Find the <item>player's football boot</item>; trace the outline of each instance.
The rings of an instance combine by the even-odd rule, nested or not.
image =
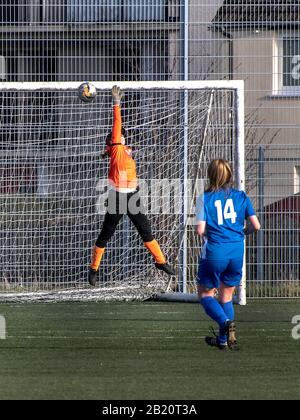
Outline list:
[[[236,334],[236,324],[232,321],[228,321],[226,327],[227,330],[228,344],[229,349],[234,350],[238,350]]]
[[[164,264],[160,264],[156,263],[155,265],[157,269],[163,271],[170,276],[175,276],[175,271],[171,266],[166,263]]]
[[[226,351],[228,348],[228,344],[226,343],[221,343],[218,337],[214,336],[216,337],[206,337],[205,340],[206,344],[211,347],[215,347],[219,349],[219,350]]]
[[[98,275],[98,271],[96,271],[91,268],[89,268],[88,280],[90,285],[92,286],[96,286]]]

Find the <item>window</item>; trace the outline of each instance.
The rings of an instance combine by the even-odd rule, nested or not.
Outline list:
[[[299,194],[300,192],[300,166],[295,166],[294,169],[294,194]]]
[[[300,38],[284,38],[282,47],[283,57],[282,64],[283,62],[283,88],[296,87],[300,87]]]
[[[274,67],[273,72],[274,76],[273,87],[273,94],[278,95],[295,95],[300,96],[300,37],[295,35],[296,36],[284,36],[275,42],[273,55],[274,57]]]

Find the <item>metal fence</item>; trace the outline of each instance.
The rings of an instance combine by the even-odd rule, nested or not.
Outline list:
[[[248,240],[247,261],[248,295],[252,297],[300,297],[300,185],[299,181],[300,165],[300,146],[274,145],[270,144],[253,147],[248,147],[248,190],[254,202],[262,224],[262,229],[256,237]]]
[[[8,81],[78,81],[91,79],[98,80],[165,80],[244,79],[246,88],[246,103],[247,181],[248,188],[256,203],[263,221],[264,231],[249,244],[248,263],[249,292],[251,296],[298,296],[299,262],[299,176],[300,137],[299,132],[300,110],[300,3],[292,0],[211,0],[127,0],[122,2],[97,0],[66,1],[48,0],[5,0],[0,2],[0,79]]]

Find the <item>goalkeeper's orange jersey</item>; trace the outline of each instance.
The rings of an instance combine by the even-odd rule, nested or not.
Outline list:
[[[136,164],[132,156],[132,150],[128,147],[121,144],[122,128],[121,110],[119,105],[114,105],[114,118],[112,134],[112,145],[107,148],[107,152],[110,157],[109,181],[116,190],[122,192],[128,192],[136,190],[138,184]]]

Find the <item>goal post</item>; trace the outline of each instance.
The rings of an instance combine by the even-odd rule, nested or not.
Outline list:
[[[78,88],[82,82],[52,82],[46,83],[28,82],[0,83],[0,151],[1,249],[0,300],[30,301],[83,300],[121,300],[144,299],[156,296],[181,295],[180,299],[195,300],[195,280],[201,246],[194,228],[195,202],[205,185],[207,166],[212,159],[221,157],[230,161],[234,168],[236,188],[245,189],[244,134],[244,81],[141,81],[137,82],[93,82],[98,93],[94,103],[82,103],[78,97]],[[101,159],[106,136],[111,131],[112,119],[111,87],[117,83],[125,93],[122,105],[122,115],[129,145],[133,147],[137,164],[142,198],[152,223],[154,234],[171,263],[175,265],[178,276],[171,281],[155,269],[152,261],[131,224],[124,218],[115,236],[108,246],[99,275],[99,286],[95,289],[87,287],[87,274],[92,247],[99,233],[104,216],[108,186],[107,181],[108,161]],[[246,304],[245,275],[237,298],[240,304]]]

